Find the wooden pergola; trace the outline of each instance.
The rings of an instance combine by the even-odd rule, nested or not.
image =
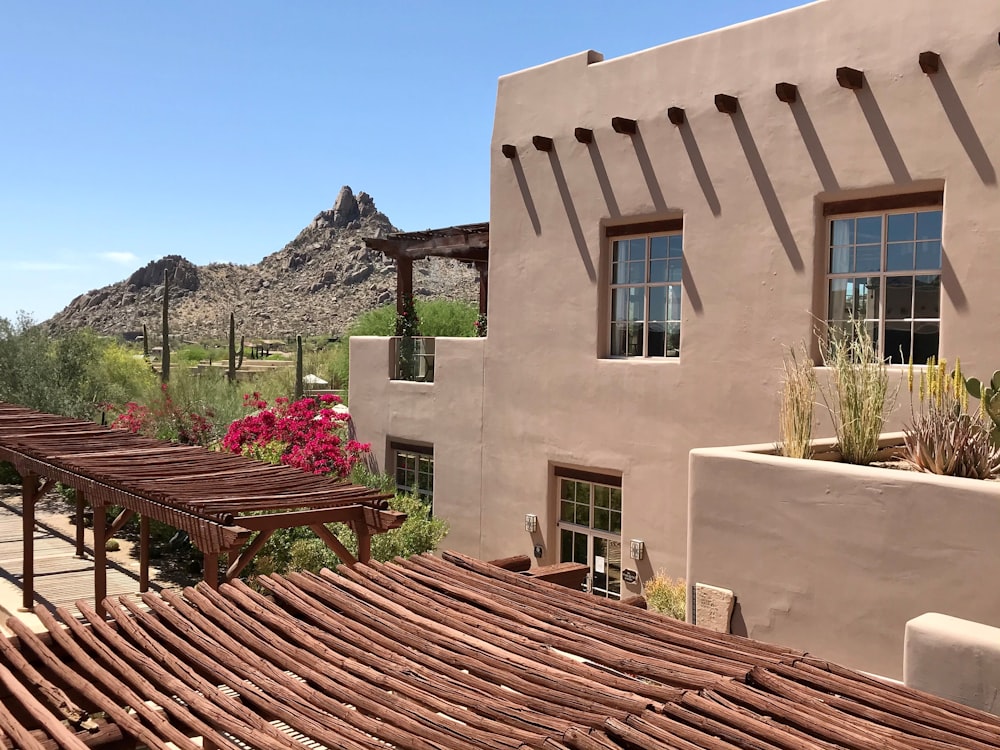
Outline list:
[[[477,223],[413,232],[396,232],[380,238],[365,238],[365,245],[396,260],[397,277],[396,294],[397,313],[404,313],[404,299],[413,295],[413,261],[433,257],[448,258],[472,264],[477,268],[479,279],[479,313],[487,314],[489,237],[489,223]]]
[[[31,750],[57,748],[123,750],[136,748],[300,750],[319,746],[348,749],[489,750],[776,750],[1000,748],[1000,718],[850,670],[798,651],[713,632],[632,607],[513,573],[467,557],[445,553],[444,559],[422,556],[387,564],[360,564],[334,572],[261,577],[262,594],[237,580],[214,589],[204,584],[178,593],[143,594],[145,609],[126,597],[105,603],[111,623],[84,605],[82,622],[66,611],[39,613],[50,632],[41,638],[12,617],[17,641],[0,640],[0,744]]]
[[[23,608],[34,607],[33,536],[36,500],[58,482],[76,490],[76,554],[84,556],[84,504],[92,506],[95,568],[95,599],[99,608],[106,595],[106,543],[136,514],[140,520],[140,591],[147,591],[149,579],[149,522],[152,518],[186,532],[204,556],[204,578],[211,587],[217,587],[220,554],[227,556],[226,581],[237,576],[277,529],[308,526],[347,564],[370,560],[371,535],[399,527],[406,516],[387,509],[388,495],[369,488],[308,474],[290,467],[269,465],[241,456],[152,439],[82,421],[44,413],[0,402],[0,460],[12,463],[22,477],[24,563]],[[338,521],[349,525],[358,539],[358,556],[353,556],[325,526]],[[106,510],[113,505],[124,509],[111,520]]]

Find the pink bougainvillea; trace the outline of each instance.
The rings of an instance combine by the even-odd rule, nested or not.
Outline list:
[[[222,441],[223,448],[232,452],[278,462],[316,474],[329,474],[345,478],[359,459],[369,450],[370,446],[347,437],[350,416],[338,397],[326,394],[318,399],[305,398],[292,402],[286,398],[277,398],[272,407],[257,393],[244,395],[244,406],[255,412],[233,422]]]

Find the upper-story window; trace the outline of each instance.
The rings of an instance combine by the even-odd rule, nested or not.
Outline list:
[[[680,220],[651,225],[665,229],[616,237],[618,231],[632,228],[609,228],[608,234],[611,240],[610,356],[615,357],[678,357],[680,353],[681,291],[683,256],[683,240]]]
[[[851,319],[865,321],[877,349],[886,360],[899,364],[912,360],[920,365],[938,353],[941,313],[942,211],[940,207],[912,209],[873,211],[828,216],[829,247],[827,274],[827,322],[832,327],[846,326]]]

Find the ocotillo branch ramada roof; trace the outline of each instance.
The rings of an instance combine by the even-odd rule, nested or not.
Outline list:
[[[195,749],[190,737],[203,736],[207,747],[299,748],[309,741],[331,748],[499,749],[728,748],[1000,748],[1000,719],[950,702],[878,680],[801,653],[668,620],[659,615],[512,573],[466,557],[447,553],[444,560],[425,555],[389,564],[360,564],[332,573],[261,577],[266,597],[240,582],[144,597],[148,612],[127,601],[106,601],[110,623],[84,608],[85,623],[63,612],[64,629],[43,612],[52,632],[50,645],[13,620],[21,642],[3,645],[0,729],[19,747],[81,748],[80,718],[102,711],[90,738],[131,736],[149,747]],[[21,744],[26,731],[36,744]]]

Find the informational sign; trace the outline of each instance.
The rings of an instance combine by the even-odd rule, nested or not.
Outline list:
[[[599,574],[605,574],[606,570],[606,558],[601,556],[595,556],[594,561],[595,572]]]
[[[630,584],[635,583],[638,579],[638,575],[636,570],[630,569],[622,569],[622,579],[625,583]]]

